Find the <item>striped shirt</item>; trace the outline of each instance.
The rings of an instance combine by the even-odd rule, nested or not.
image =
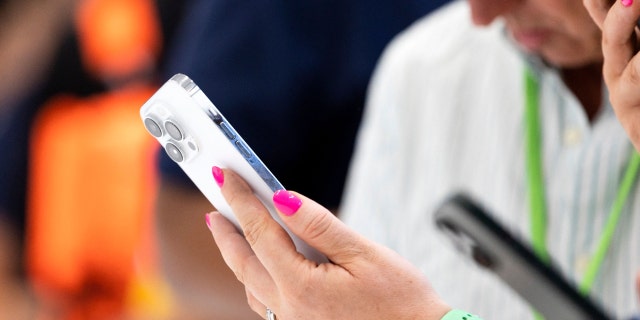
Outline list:
[[[344,220],[362,234],[395,250],[423,270],[437,291],[450,305],[473,312],[487,319],[528,319],[533,315],[528,305],[491,274],[478,268],[454,250],[448,241],[434,226],[432,212],[452,192],[460,190],[468,192],[522,239],[530,239],[525,161],[523,72],[529,63],[504,34],[504,27],[499,21],[486,28],[478,28],[471,25],[467,3],[458,1],[418,22],[394,40],[383,56],[372,80],[368,102],[354,157],[341,212]],[[563,83],[557,70],[539,65],[529,65],[539,73],[544,172],[547,196],[548,231],[547,244],[553,261],[569,279],[579,282],[602,231],[633,148],[609,105],[605,90],[602,109],[594,121],[590,123],[578,100]],[[592,291],[593,296],[618,316],[626,316],[638,310],[634,282],[636,271],[640,269],[640,191],[636,185],[632,189],[610,249]]]

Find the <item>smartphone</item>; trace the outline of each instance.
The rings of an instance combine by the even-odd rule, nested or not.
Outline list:
[[[240,175],[251,187],[254,193],[269,211],[271,215],[289,234],[299,252],[309,259],[321,263],[327,261],[326,257],[291,233],[281,221],[272,203],[272,197],[275,191],[285,189],[211,101],[189,77],[183,74],[176,74],[163,85],[140,109],[140,115],[145,128],[162,146],[172,160],[176,162],[202,193],[217,210],[240,229],[239,225],[232,210],[222,195],[220,189],[212,177],[212,167],[228,168]]]
[[[434,217],[437,226],[453,243],[455,247],[479,266],[492,272],[524,299],[529,302],[533,309],[540,313],[547,319],[561,319],[565,320],[580,319],[613,319],[608,312],[590,298],[579,293],[574,284],[563,277],[553,265],[546,263],[539,259],[529,246],[514,236],[488,213],[465,194],[459,193],[449,198],[437,209]]]

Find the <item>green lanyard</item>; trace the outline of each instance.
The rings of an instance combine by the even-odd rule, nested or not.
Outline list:
[[[525,72],[525,85],[526,107],[525,115],[526,123],[526,164],[530,211],[530,224],[533,248],[537,255],[544,261],[549,262],[550,258],[546,244],[547,227],[546,198],[543,170],[541,131],[539,112],[539,85],[531,70],[527,68]],[[617,194],[596,249],[591,258],[579,287],[580,292],[586,295],[591,290],[610,245],[621,214],[629,194],[634,184],[640,165],[640,156],[637,152],[633,152],[625,171],[622,181],[618,188]]]

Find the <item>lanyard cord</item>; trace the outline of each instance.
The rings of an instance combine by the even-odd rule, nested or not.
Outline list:
[[[640,163],[640,155],[634,151],[627,167],[622,181],[618,189],[617,195],[613,204],[610,215],[607,220],[601,237],[596,250],[591,259],[579,287],[580,291],[584,294],[588,294],[596,278],[601,265],[605,257],[613,237],[628,196],[634,184]]]
[[[549,262],[550,258],[546,244],[547,228],[546,195],[544,182],[541,140],[541,130],[539,113],[539,86],[537,80],[530,69],[526,67],[525,74],[525,90],[526,104],[525,108],[526,130],[526,164],[530,211],[530,225],[534,252],[545,262]],[[618,188],[617,194],[610,213],[597,246],[596,250],[591,258],[579,287],[580,292],[586,295],[591,290],[610,245],[628,196],[634,184],[640,165],[640,156],[637,152],[633,152],[625,171],[622,181]]]
[[[541,135],[541,127],[538,113],[539,105],[539,87],[537,81],[529,68],[525,68],[525,85],[526,107],[525,111],[526,127],[526,163],[530,213],[530,233],[532,237],[532,244],[534,252],[545,262],[549,263],[549,256],[546,244],[547,223],[546,204],[546,195],[545,190],[542,158]]]

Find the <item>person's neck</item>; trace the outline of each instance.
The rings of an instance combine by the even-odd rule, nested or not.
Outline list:
[[[560,70],[563,81],[579,100],[590,122],[592,123],[602,106],[602,63],[597,63],[578,68],[562,69]]]

